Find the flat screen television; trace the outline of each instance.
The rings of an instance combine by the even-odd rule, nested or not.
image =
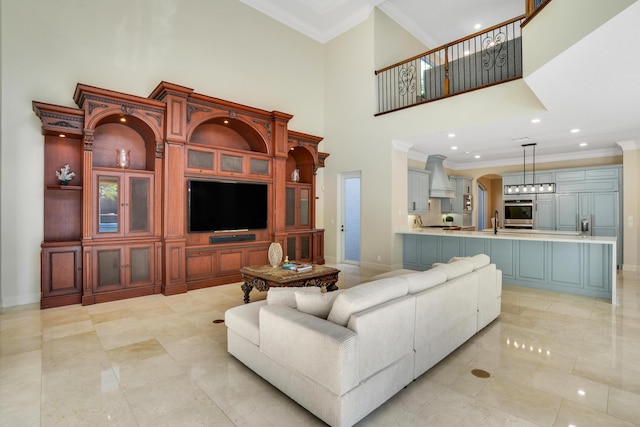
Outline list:
[[[188,180],[188,224],[189,232],[210,232],[252,229],[266,229],[268,217],[268,184],[255,183],[210,181],[197,180]]]

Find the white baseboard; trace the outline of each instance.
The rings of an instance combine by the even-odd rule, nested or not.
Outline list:
[[[5,308],[17,306],[30,304],[39,303],[41,297],[40,293],[33,293],[35,294],[30,294],[13,297],[8,297],[0,298],[0,308]]]

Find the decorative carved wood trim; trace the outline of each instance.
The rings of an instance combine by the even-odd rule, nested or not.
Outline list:
[[[186,120],[188,124],[189,122],[190,124],[192,115],[196,113],[197,112],[211,112],[211,109],[207,108],[196,107],[196,106],[189,104],[187,104],[187,115]]]
[[[77,109],[36,102],[32,103],[33,112],[42,120],[42,129],[43,133],[61,133],[81,136],[84,125],[84,111]]]
[[[83,138],[84,150],[87,151],[92,151],[93,149],[94,135],[94,130],[92,129],[85,129],[84,131]]]
[[[253,119],[253,122],[261,125],[266,129],[268,138],[270,139],[272,138],[271,127],[271,123],[269,122],[262,121],[255,119]]]

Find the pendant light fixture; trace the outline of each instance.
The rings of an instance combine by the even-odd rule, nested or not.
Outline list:
[[[537,143],[522,144],[523,150],[523,183],[518,185],[504,185],[504,195],[540,194],[555,193],[555,183],[535,183],[535,151]],[[527,185],[526,174],[526,152],[528,147],[532,147],[533,154],[532,175],[531,183]]]

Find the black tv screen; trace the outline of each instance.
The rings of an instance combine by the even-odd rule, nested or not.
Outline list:
[[[268,214],[268,184],[190,180],[188,184],[189,204],[188,208],[189,222],[189,232],[208,232],[253,229],[266,229]]]

